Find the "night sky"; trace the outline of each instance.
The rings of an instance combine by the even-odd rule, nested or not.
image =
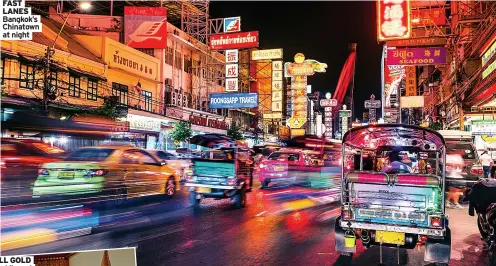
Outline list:
[[[369,98],[371,93],[375,94],[376,98],[380,99],[381,77],[381,57],[382,45],[377,43],[376,36],[376,5],[375,1],[359,2],[354,1],[348,2],[288,2],[284,1],[276,2],[249,2],[227,1],[211,1],[210,6],[210,18],[217,18],[241,16],[241,31],[259,31],[260,41],[259,49],[284,48],[284,60],[293,62],[294,55],[299,52],[303,53],[307,59],[313,59],[328,64],[327,73],[317,73],[308,80],[313,89],[323,92],[334,92],[342,68],[349,54],[348,45],[354,42],[358,43],[355,79],[355,109],[357,118],[361,118],[364,101]]]

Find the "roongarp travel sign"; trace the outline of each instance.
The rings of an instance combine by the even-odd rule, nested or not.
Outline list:
[[[210,95],[210,103],[209,108],[214,109],[242,108],[254,108],[258,107],[258,93],[214,93]]]

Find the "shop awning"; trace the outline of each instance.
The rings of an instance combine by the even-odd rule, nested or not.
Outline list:
[[[471,94],[465,99],[465,105],[470,106],[481,106],[487,103],[493,99],[496,93],[496,71],[490,75],[483,80],[477,88],[473,90]]]
[[[71,72],[75,73],[79,75],[90,77],[98,79],[105,81],[106,81],[106,79],[105,77],[93,72],[84,70],[77,67],[69,67],[69,72]]]
[[[6,49],[3,49],[2,47],[1,52],[2,57],[8,58],[12,58],[16,59],[20,57],[19,56],[18,54]]]

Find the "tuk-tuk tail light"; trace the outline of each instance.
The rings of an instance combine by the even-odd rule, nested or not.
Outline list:
[[[483,167],[480,165],[476,165],[472,166],[470,173],[476,175],[481,175],[482,177],[483,173]]]
[[[430,223],[432,227],[441,227],[442,223],[441,218],[439,217],[431,217],[430,219]]]

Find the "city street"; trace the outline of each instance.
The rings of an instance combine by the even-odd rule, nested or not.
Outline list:
[[[44,253],[124,247],[137,247],[138,265],[325,265],[379,265],[379,247],[364,249],[358,244],[358,252],[350,263],[347,258],[342,258],[335,252],[333,235],[334,219],[338,213],[335,204],[323,205],[302,211],[295,211],[287,213],[276,213],[282,206],[269,198],[290,190],[299,188],[285,188],[257,189],[248,194],[248,205],[243,209],[233,209],[230,201],[205,200],[197,211],[190,207],[184,190],[175,198],[161,202],[149,201],[139,205],[112,211],[113,215],[120,218],[113,223],[108,223],[104,226],[93,228],[93,234],[20,249],[5,251],[2,255]],[[468,216],[467,209],[448,209],[453,240],[450,265],[487,265],[486,253],[482,251],[482,244],[474,217]],[[413,250],[400,250],[400,265],[423,265],[423,247],[421,251]],[[384,248],[384,265],[396,265],[396,249]],[[269,200],[260,196],[264,193]]]

